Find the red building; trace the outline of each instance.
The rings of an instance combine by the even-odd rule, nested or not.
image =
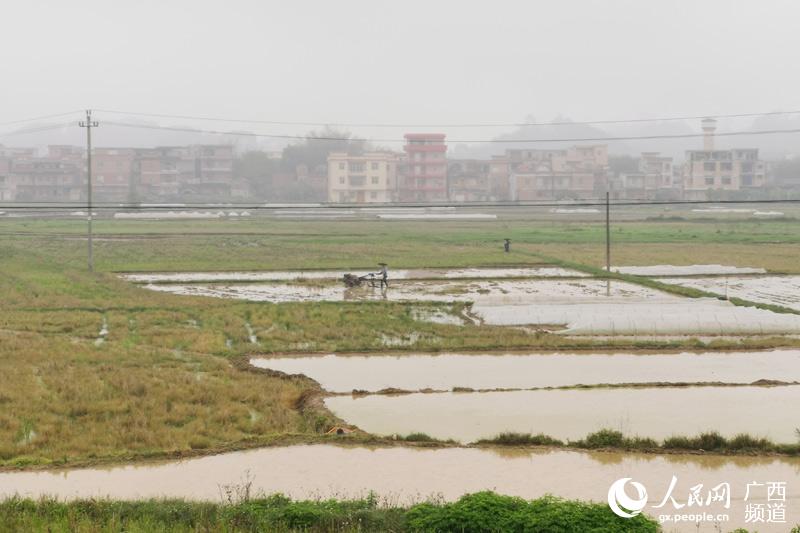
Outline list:
[[[448,194],[445,134],[435,133],[409,133],[404,136],[406,140],[405,150],[407,159],[401,169],[401,174],[399,196],[401,202],[432,202],[447,201]]]
[[[135,150],[130,148],[94,148],[92,157],[93,193],[96,199],[109,201],[124,202],[132,199],[131,193],[134,176],[134,166],[136,154]]]

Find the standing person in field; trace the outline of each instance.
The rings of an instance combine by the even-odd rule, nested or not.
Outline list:
[[[379,263],[380,269],[377,274],[380,278],[380,285],[381,289],[388,288],[388,271],[386,263]]]
[[[505,239],[504,240],[504,249],[505,253],[509,253],[510,251],[510,246],[511,240],[507,238]]]

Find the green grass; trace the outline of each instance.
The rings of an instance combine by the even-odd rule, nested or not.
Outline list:
[[[0,502],[0,532],[26,531],[56,533],[86,533],[100,531],[125,531],[130,533],[171,532],[287,532],[292,531],[315,532],[482,532],[497,531],[510,532],[537,531],[572,533],[607,531],[638,533],[659,531],[657,524],[653,519],[640,515],[632,519],[625,519],[615,516],[607,505],[566,500],[548,496],[530,501],[488,492],[462,496],[457,502],[431,501],[405,507],[391,501],[382,501],[374,495],[361,500],[334,500],[294,501],[282,495],[243,498],[221,504],[189,502],[181,500],[154,500],[135,502],[100,500],[85,500],[66,503],[49,500],[12,499]]]
[[[603,265],[605,228],[600,218],[575,221],[541,214],[523,218],[518,215],[496,221],[466,222],[291,221],[257,217],[240,220],[199,221],[96,221],[96,258],[98,270],[111,271],[165,270],[169,271],[355,267],[371,267],[381,260],[395,267],[477,266],[530,261],[521,252],[541,252],[593,266]],[[621,213],[613,221],[612,254],[615,264],[661,264],[724,263],[745,266],[762,266],[777,271],[800,272],[795,260],[800,247],[799,219],[769,220],[721,219],[697,221],[630,220]],[[4,220],[0,221],[0,245],[39,250],[62,261],[65,266],[80,268],[85,264],[85,241],[78,240],[86,230],[84,221]],[[502,254],[502,238],[512,238],[512,254]]]
[[[476,444],[493,444],[505,446],[563,446],[565,442],[543,434],[531,434],[511,432],[505,432],[489,439],[482,439],[476,442]]]
[[[650,452],[669,451],[704,452],[723,454],[777,454],[793,456],[800,455],[800,443],[775,443],[768,439],[755,437],[745,434],[740,434],[728,439],[716,432],[706,432],[694,437],[674,436],[664,439],[661,443],[651,438],[635,436],[629,437],[616,430],[602,429],[578,440],[572,440],[565,442],[543,434],[502,433],[492,438],[478,440],[475,445],[526,446],[564,447],[594,450],[603,449]]]
[[[109,270],[219,270],[370,267],[382,259],[397,267],[537,265],[549,257],[586,269],[599,268],[603,252],[601,227],[596,221],[558,222],[517,218],[492,222],[365,222],[293,221],[258,218],[237,221],[143,222],[99,220],[95,253],[99,274],[88,274],[85,268],[85,241],[75,239],[86,229],[83,221],[0,220],[0,418],[0,468],[56,464],[75,464],[202,453],[265,444],[291,436],[314,437],[336,420],[322,408],[298,408],[315,386],[307,380],[255,373],[235,363],[245,356],[286,352],[386,352],[385,337],[417,339],[401,349],[410,351],[650,349],[701,349],[710,345],[693,339],[653,341],[567,339],[559,335],[492,326],[434,324],[414,319],[413,304],[387,302],[270,304],[174,295],[150,291],[122,281]],[[796,221],[720,221],[714,222],[620,222],[614,231],[615,254],[633,254],[629,262],[645,264],[706,262],[799,268],[800,238]],[[797,339],[755,339],[712,342],[713,349],[756,349],[800,344]],[[465,304],[439,304],[442,311],[461,315]],[[512,254],[502,253],[502,237],[512,237]],[[96,343],[103,320],[110,332],[102,343]],[[258,345],[249,342],[248,324],[258,338]],[[704,246],[687,246],[686,242],[702,242]]]

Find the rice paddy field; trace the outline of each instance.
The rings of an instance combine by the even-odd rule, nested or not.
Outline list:
[[[612,265],[616,267],[719,265],[757,270],[753,274],[732,270],[731,294],[724,294],[726,270],[700,276],[642,276],[605,272],[605,227],[599,213],[567,213],[535,208],[490,211],[491,217],[453,219],[382,219],[367,211],[335,217],[262,211],[210,219],[115,219],[102,213],[95,222],[95,273],[86,271],[85,221],[67,217],[0,216],[0,494],[9,495],[20,474],[206,456],[254,448],[299,446],[313,455],[315,448],[441,450],[506,449],[490,437],[508,431],[556,438],[564,458],[583,457],[587,434],[605,429],[622,432],[600,447],[627,457],[625,439],[690,440],[705,432],[737,445],[698,452],[702,443],[681,452],[762,456],[778,474],[797,471],[797,410],[774,408],[757,425],[709,423],[735,403],[783,406],[796,399],[800,319],[792,274],[800,274],[800,213],[792,206],[776,206],[781,215],[756,216],[754,211],[621,208],[612,214]],[[343,272],[376,270],[379,262],[389,263],[390,288],[344,293],[337,277]],[[375,365],[352,359],[337,376],[336,356],[369,359],[418,356],[397,382],[391,369],[376,383]],[[323,357],[343,386],[332,387],[305,366],[286,363],[308,356]],[[581,408],[581,400],[602,396],[607,404],[590,400],[599,410],[632,403],[640,409],[603,417]],[[584,358],[615,358],[605,380],[601,370],[569,371]],[[710,407],[686,423],[669,410],[670,402],[687,408],[707,400]],[[638,354],[658,365],[645,370],[612,370]],[[25,478],[27,498],[46,495],[47,478]],[[553,400],[567,413],[551,424],[536,417]],[[546,372],[531,380],[511,378],[537,369],[536,354],[548,354]],[[445,354],[451,366],[475,356],[463,369],[435,370],[435,354]],[[648,414],[647,401],[657,402],[664,424],[638,423]],[[518,439],[518,449],[549,449],[547,438]],[[665,453],[662,445],[636,441],[643,456]],[[670,309],[689,325],[665,329]],[[437,417],[415,425],[415,414],[435,408]],[[463,483],[447,499],[484,488]],[[690,367],[660,361],[671,356],[693,359]],[[103,497],[90,490],[71,496],[66,488],[61,497]],[[538,488],[515,493],[529,499],[544,495]],[[571,353],[561,371],[552,357]],[[512,239],[511,253],[503,253],[504,238]],[[597,499],[595,492],[563,496]],[[325,435],[335,428],[346,428],[346,435]],[[290,482],[263,489],[287,491]],[[423,490],[419,485],[406,485],[396,490]],[[169,497],[195,497],[177,490]],[[528,359],[508,364],[508,356]],[[582,415],[572,425],[570,411]]]

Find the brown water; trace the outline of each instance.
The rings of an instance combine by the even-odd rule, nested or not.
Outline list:
[[[109,468],[38,472],[0,473],[0,498],[18,494],[31,497],[52,495],[67,499],[109,496],[118,500],[167,496],[216,501],[220,499],[221,488],[250,480],[255,493],[282,492],[296,498],[358,497],[372,490],[396,503],[408,504],[436,494],[452,501],[465,493],[487,490],[533,499],[548,493],[567,498],[605,502],[609,486],[619,478],[630,477],[646,486],[649,498],[645,513],[655,516],[662,512],[674,512],[670,503],[662,510],[651,508],[662,500],[673,475],[679,479],[673,494],[679,503],[686,503],[690,487],[700,483],[709,488],[725,481],[731,485],[730,529],[744,525],[745,505],[743,499],[748,482],[786,481],[786,518],[791,524],[800,521],[800,459],[673,455],[624,454],[599,452],[508,450],[504,453],[477,449],[346,448],[329,445],[304,445],[239,452],[169,463]],[[767,527],[760,523],[759,531],[786,531],[786,526]],[[750,501],[766,504],[766,494],[754,493]],[[712,505],[708,512],[724,512],[723,508]],[[692,525],[680,527],[680,531],[697,531]],[[712,524],[705,524],[700,531],[714,531]],[[665,526],[666,531],[676,530],[671,526]]]
[[[548,354],[425,354],[369,356],[349,355],[334,355],[251,359],[251,364],[292,374],[303,374],[319,382],[324,389],[333,392],[347,392],[358,390],[376,391],[387,388],[398,388],[411,391],[426,389],[447,390],[457,387],[480,389],[554,387],[588,384],[648,383],[663,382],[702,382],[751,383],[760,379],[800,381],[800,350],[778,350],[770,352],[642,354],[619,353],[583,354],[554,353]]]
[[[286,302],[386,300],[409,302],[431,301],[438,302],[464,301],[473,303],[472,311],[487,324],[509,326],[565,326],[561,333],[576,335],[710,335],[800,334],[800,316],[776,313],[761,309],[735,306],[728,302],[712,298],[689,299],[625,282],[609,282],[593,279],[476,279],[467,280],[417,281],[391,281],[388,291],[369,286],[347,290],[342,284],[330,283],[318,286],[286,283],[192,283],[188,284],[154,283],[145,286],[149,289],[179,294],[279,303]]]
[[[302,279],[341,280],[346,272],[361,275],[368,274],[370,270],[289,270],[283,271],[208,272],[153,273],[125,274],[121,276],[128,281],[153,283],[164,282],[178,283],[183,282],[268,281],[288,281]],[[542,266],[538,267],[478,268],[446,269],[390,269],[390,279],[481,278],[547,277],[587,277],[588,275],[578,271],[556,267]]]
[[[502,432],[542,433],[561,439],[578,439],[601,429],[610,428],[631,435],[661,439],[676,435],[693,436],[713,429],[728,437],[746,433],[784,443],[797,442],[796,428],[800,427],[800,386],[777,387],[713,387],[521,391],[476,393],[419,393],[397,396],[376,395],[363,397],[340,396],[326,398],[325,403],[336,415],[370,433],[386,435],[422,432],[437,438],[469,442],[494,436]]]
[[[442,302],[469,301],[487,305],[508,305],[551,302],[568,303],[588,303],[600,301],[678,301],[684,299],[645,287],[623,282],[614,282],[609,285],[606,281],[590,279],[553,279],[549,280],[533,279],[461,280],[419,281],[415,280],[397,281],[390,279],[388,291],[367,285],[349,289],[339,282],[316,286],[296,284],[272,283],[242,284],[208,283],[178,284],[162,283],[145,285],[148,289],[179,294],[208,296],[270,302],[372,300],[409,301],[437,301]]]

